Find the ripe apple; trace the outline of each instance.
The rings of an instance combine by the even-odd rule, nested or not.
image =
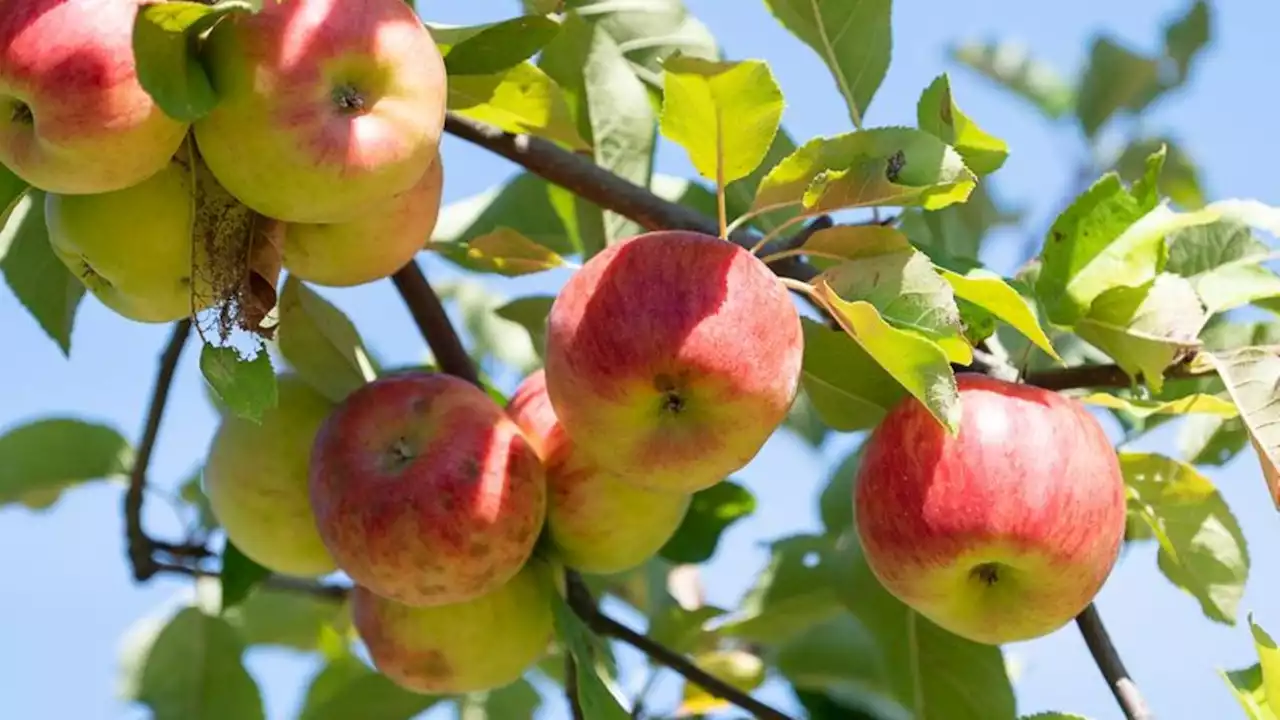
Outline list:
[[[166,115],[138,83],[132,45],[134,21],[143,0],[11,0],[0,10],[0,162],[29,184],[41,190],[67,194],[111,192],[135,185],[164,168],[183,140],[189,126]]]
[[[343,223],[325,224],[286,223],[284,234],[284,267],[299,278],[323,286],[346,287],[368,283],[390,276],[408,263],[422,249],[434,230],[438,218],[443,186],[443,163],[439,156],[414,187],[379,203],[359,219]]]
[[[122,316],[140,322],[167,322],[187,317],[208,307],[215,298],[204,271],[193,274],[193,262],[203,268],[206,258],[204,242],[193,241],[193,198],[189,165],[177,156],[140,184],[107,193],[70,195],[47,193],[44,200],[46,225],[53,252],[103,304]]]
[[[691,231],[658,231],[626,239],[597,254],[567,281],[549,311],[546,340],[546,384],[556,414],[584,458],[642,488],[690,494],[715,484],[750,461],[785,418],[798,389],[804,342],[798,313],[784,287],[760,260],[734,243]]]
[[[401,0],[290,0],[264,3],[261,12],[231,16],[213,28],[204,46],[205,61],[220,99],[218,106],[194,124],[194,135],[209,167],[229,191],[258,213],[287,222],[314,223],[346,222],[359,218],[373,206],[417,184],[436,157],[444,121],[447,88],[443,59],[431,35],[410,6]]]
[[[264,412],[261,424],[224,412],[210,446],[201,480],[212,510],[224,528],[228,537],[243,553],[261,565],[279,573],[303,577],[323,576],[336,570],[336,565],[323,543],[316,528],[308,492],[308,471],[312,445],[318,429],[335,405],[293,373],[277,376],[278,399],[275,407]]]
[[[402,687],[423,694],[460,694],[495,689],[515,681],[546,652],[555,634],[551,603],[556,584],[547,574],[548,565],[534,558],[506,582],[470,600],[432,607],[411,607],[383,597],[357,584],[351,592],[351,613],[354,626],[377,670]]]
[[[1100,590],[1118,558],[1126,523],[1126,494],[1117,456],[1100,423],[1079,402],[1048,390],[972,374],[958,374],[962,411],[959,434],[951,437],[921,403],[910,397],[891,410],[868,438],[857,477],[854,504],[858,535],[870,568],[889,593],[945,629],[976,642],[998,644],[1035,638],[1056,630],[1080,613]]]
[[[509,400],[508,410],[545,463],[548,492],[547,528],[549,536],[564,564],[584,572],[602,574],[618,573],[638,566],[657,552],[676,531],[688,510],[691,498],[686,494],[654,491],[632,485],[583,459],[558,421],[547,395],[544,370],[537,370],[523,380]]]
[[[417,607],[468,601],[506,583],[530,557],[546,516],[546,488],[542,463],[516,424],[487,393],[466,381],[441,373],[410,371],[386,375],[353,391],[342,401],[320,429],[313,448],[309,488],[321,536],[340,566],[355,582],[388,599]]]

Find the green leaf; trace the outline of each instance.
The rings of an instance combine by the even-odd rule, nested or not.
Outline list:
[[[1147,231],[1152,223],[1150,211],[1156,207],[1155,193],[1145,190],[1155,183],[1163,156],[1157,155],[1149,159],[1148,172],[1132,191],[1125,188],[1115,173],[1105,174],[1058,216],[1048,234],[1040,256],[1041,266],[1035,286],[1036,295],[1044,305],[1048,319],[1055,324],[1069,326],[1087,313],[1094,299],[1110,288],[1121,285],[1136,286],[1154,279],[1164,260],[1163,233]]]
[[[853,500],[857,474],[861,461],[865,443],[860,441],[831,471],[819,497],[818,506],[820,517],[827,534],[833,537],[837,536],[853,525]]]
[[[983,266],[979,259],[983,242],[991,230],[1005,226],[1016,226],[1021,220],[1021,211],[1004,209],[998,206],[991,193],[990,181],[977,185],[967,200],[938,210],[908,209],[903,212],[899,227],[915,246],[926,252],[937,265],[962,273]]]
[[[960,419],[960,400],[948,354],[935,342],[911,332],[897,329],[886,323],[874,306],[866,301],[846,302],[822,283],[816,286],[816,294],[831,311],[841,326],[895,381],[926,406],[934,417],[953,434],[957,432]]]
[[[1250,561],[1245,539],[1233,514],[1213,484],[1188,464],[1158,454],[1121,452],[1119,456],[1129,494],[1130,513],[1145,520],[1160,544],[1158,567],[1171,582],[1198,600],[1205,615],[1216,622],[1235,625],[1238,605],[1244,592]]]
[[[277,400],[276,380],[269,355],[264,349],[259,349],[253,359],[243,359],[233,347],[215,347],[205,343],[202,349],[200,360],[201,371],[210,388],[223,406],[236,415],[255,422],[260,422],[264,411],[275,407]]]
[[[567,206],[555,186],[531,173],[521,172],[503,185],[442,207],[431,242],[464,244],[475,238],[491,233],[502,227],[510,228],[540,245],[562,255],[572,255],[581,251],[581,243],[571,201]],[[457,262],[452,256],[444,255],[446,259]]]
[[[1032,305],[998,275],[979,269],[971,270],[966,276],[944,269],[939,269],[939,274],[951,285],[956,297],[968,301],[990,313],[1015,329],[1055,360],[1063,362],[1039,323]]]
[[[1196,393],[1184,396],[1168,401],[1125,398],[1105,393],[1092,393],[1077,399],[1083,403],[1120,410],[1139,418],[1146,418],[1157,414],[1174,415],[1200,413],[1222,418],[1232,418],[1238,415],[1237,409],[1231,401],[1215,395]]]
[[[661,117],[661,132],[686,150],[695,169],[704,177],[722,186],[745,177],[758,168],[770,148],[781,121],[785,100],[766,62],[755,60],[716,62],[676,53],[664,62],[664,96]]]
[[[518,298],[496,308],[494,312],[500,317],[518,324],[526,329],[529,334],[531,342],[539,357],[543,357],[545,349],[546,327],[549,312],[555,300],[554,296],[539,295]]]
[[[538,353],[525,329],[519,324],[498,315],[495,310],[507,303],[507,299],[491,290],[485,283],[471,278],[436,282],[434,288],[442,300],[452,306],[461,322],[456,324],[471,340],[469,348],[474,360],[481,366],[493,361],[521,373],[526,373],[540,365]]]
[[[209,500],[203,490],[201,482],[202,468],[198,468],[179,486],[179,497],[194,507],[197,514],[196,523],[201,530],[208,532],[220,527],[220,523],[213,511]]]
[[[450,46],[444,55],[445,67],[451,82],[458,76],[469,75],[484,75],[500,73],[528,60],[559,33],[561,27],[559,22],[542,15],[528,15],[482,26],[463,40]]]
[[[8,429],[0,438],[0,506],[20,502],[36,494],[57,493],[71,486],[97,479],[109,480],[124,479],[130,471],[134,460],[133,448],[114,428],[71,418],[51,417],[32,421]]]
[[[1047,63],[1031,56],[1027,46],[1010,41],[1000,42],[966,42],[950,49],[952,58],[996,83],[1016,96],[1031,103],[1048,119],[1057,119],[1073,108],[1075,101],[1075,89]]]
[[[198,718],[236,718],[240,720],[262,720],[265,716],[261,693],[252,675],[247,671],[242,662],[243,646],[234,629],[221,618],[207,615],[195,607],[185,607],[177,612],[157,635],[146,654],[139,679],[134,684],[134,693],[127,699],[147,705],[156,720],[194,720]]]
[[[400,687],[384,675],[373,671],[353,656],[342,656],[331,661],[314,676],[308,690],[298,720],[349,720],[357,717],[363,720],[411,720],[441,701],[439,697],[416,693]]]
[[[1214,367],[1239,411],[1258,459],[1271,496],[1276,506],[1280,509],[1280,405],[1275,402],[1275,389],[1280,386],[1280,347],[1247,347],[1228,351],[1201,353]]]
[[[464,243],[430,242],[427,249],[447,255],[457,264],[479,272],[489,272],[509,277],[514,277],[541,272],[563,266],[565,260],[553,251],[524,236],[518,231],[508,227],[499,227],[491,232],[474,237]]]
[[[1270,698],[1280,698],[1280,649],[1268,632],[1255,622],[1251,613],[1248,618],[1251,633],[1259,659],[1259,665],[1262,677],[1262,685],[1265,695],[1268,699],[1268,706],[1274,710],[1274,704]]]
[[[1016,716],[1014,695],[1000,648],[971,641],[946,631],[912,610],[888,593],[871,572],[855,533],[851,531],[843,534],[833,550],[824,556],[822,566],[845,606],[874,636],[883,653],[886,681],[893,695],[903,706],[914,709],[914,720],[1011,720]]]
[[[1256,663],[1247,668],[1230,671],[1220,671],[1220,674],[1244,711],[1247,720],[1276,720],[1277,716],[1269,705],[1263,682],[1261,663]]]
[[[273,588],[258,583],[249,589],[244,599],[238,604],[226,610],[223,616],[233,625],[249,645],[270,645],[308,652],[319,649],[326,629],[345,630],[350,620],[343,601],[333,598]]]
[[[1199,171],[1193,161],[1178,143],[1167,137],[1137,139],[1129,144],[1115,163],[1115,169],[1123,180],[1130,183],[1137,181],[1146,172],[1146,160],[1164,146],[1168,151],[1158,182],[1159,193],[1187,209],[1196,209],[1204,206],[1206,201],[1199,177]]]
[[[750,693],[759,687],[764,681],[766,674],[765,664],[758,656],[748,651],[739,649],[717,649],[698,654],[692,659],[699,668],[741,692]],[[677,717],[698,716],[717,712],[732,707],[731,703],[712,694],[695,683],[686,680],[683,684],[681,702],[675,712]]]
[[[464,695],[459,701],[459,718],[466,720],[506,720],[520,718],[535,718],[543,698],[527,679],[521,678],[507,685],[492,690]]]
[[[913,128],[889,127],[863,130],[827,138],[816,138],[806,143],[773,167],[760,184],[752,208],[758,210],[800,206],[808,213],[813,214],[840,209],[886,205],[913,206],[936,209],[964,201],[975,186],[976,179],[955,150],[934,136]]]
[[[1076,114],[1087,137],[1092,138],[1118,110],[1141,111],[1159,89],[1159,64],[1157,60],[1136,54],[1108,37],[1097,37],[1093,42],[1087,67],[1082,78],[1076,102]]]
[[[712,606],[704,606],[688,609],[672,600],[649,612],[650,624],[647,634],[657,642],[677,652],[690,653],[712,649],[717,645],[714,635],[704,628],[705,624],[726,614],[727,610]]]
[[[767,6],[782,25],[819,55],[833,75],[837,87],[849,110],[850,117],[855,127],[862,127],[868,106],[886,76],[892,57],[891,0],[764,0]]]
[[[1248,225],[1235,220],[1221,220],[1212,223],[1182,228],[1168,235],[1169,251],[1167,270],[1190,279],[1209,314],[1215,314],[1261,300],[1280,296],[1280,275],[1261,264],[1274,258],[1268,246],[1256,238]]]
[[[271,571],[246,556],[228,539],[225,544],[221,559],[220,584],[221,612],[226,612],[242,603],[254,588],[271,575]]]
[[[44,215],[45,192],[32,188],[13,204],[0,233],[0,270],[14,295],[36,320],[42,329],[58,346],[65,356],[69,356],[71,337],[77,311],[86,289],[80,281],[54,253],[47,234]]]
[[[565,602],[559,593],[552,593],[552,605],[557,636],[564,644],[575,659],[575,672],[578,688],[578,698],[585,720],[628,720],[630,715],[602,676],[606,671],[597,661],[597,653],[594,646],[598,640],[592,632]]]
[[[828,693],[844,706],[872,713],[872,717],[899,720],[911,720],[911,714],[890,695],[883,655],[874,635],[852,614],[843,613],[807,629],[780,645],[773,654],[776,668],[797,688]]]
[[[377,377],[377,368],[352,321],[339,309],[292,274],[286,278],[278,303],[279,321],[276,332],[276,338],[283,359],[310,385],[334,402],[340,402],[351,392]]]
[[[1211,37],[1211,8],[1205,0],[1195,0],[1182,17],[1166,26],[1164,44],[1164,54],[1175,62],[1178,71],[1177,82],[1182,83],[1187,79],[1192,62],[1199,52],[1209,44]]]
[[[756,643],[777,644],[814,625],[841,614],[842,607],[831,585],[825,581],[817,562],[829,542],[824,538],[811,535],[795,535],[771,542],[771,558],[744,597],[734,617],[716,629],[717,635]]]
[[[167,115],[179,121],[194,122],[212,111],[219,99],[208,73],[201,63],[197,48],[201,36],[218,22],[233,13],[253,12],[252,4],[239,0],[225,0],[209,5],[181,0],[142,6],[136,16],[132,35],[134,55],[139,83]]]
[[[780,127],[774,137],[771,145],[760,165],[751,173],[744,178],[728,184],[725,191],[727,213],[731,218],[735,218],[747,212],[752,207],[759,186],[765,176],[780,162],[795,151],[797,147],[785,128]],[[754,215],[745,223],[765,233],[781,228],[783,224],[797,215],[797,207],[784,207]],[[708,192],[710,206],[704,210],[704,214],[715,215],[716,209],[714,193]]]
[[[526,133],[557,142],[574,151],[590,149],[591,145],[578,134],[561,88],[543,71],[531,63],[523,62],[501,72],[491,74],[450,76],[448,85],[447,108],[461,116],[492,124],[510,133]]]
[[[29,184],[4,165],[0,163],[0,228],[6,224],[10,212],[30,187]],[[0,260],[4,254],[4,245],[0,245]]]
[[[674,563],[701,563],[713,558],[721,536],[726,529],[735,522],[755,512],[756,502],[754,495],[745,487],[730,480],[722,481],[693,494],[688,511],[674,534],[659,551],[660,556]]]
[[[1183,354],[1200,346],[1198,335],[1208,319],[1191,283],[1183,277],[1162,272],[1152,280],[1136,287],[1118,286],[1105,291],[1096,298],[1087,316],[1076,323],[1076,334],[1108,354],[1135,382],[1139,376],[1156,392],[1160,392],[1163,386],[1165,369]]]
[[[1003,165],[1008,155],[1008,148],[1005,142],[985,131],[964,114],[954,100],[948,74],[938,76],[922,94],[917,106],[917,121],[920,129],[930,133],[957,150],[969,169],[979,176],[993,173]]]

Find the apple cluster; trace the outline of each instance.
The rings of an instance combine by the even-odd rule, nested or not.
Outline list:
[[[286,270],[304,280],[326,286],[354,286],[387,277],[410,261],[430,236],[437,221],[444,177],[438,150],[445,115],[446,75],[441,52],[410,6],[398,0],[293,0],[264,3],[259,13],[231,12],[201,36],[197,51],[218,99],[214,108],[190,123],[165,112],[140,82],[134,46],[137,15],[155,0],[12,0],[0,15],[0,162],[43,195],[43,210],[53,251],[103,304],[125,317],[142,322],[167,322],[210,308],[228,295],[223,277],[242,278],[248,249],[256,236],[266,237]]]

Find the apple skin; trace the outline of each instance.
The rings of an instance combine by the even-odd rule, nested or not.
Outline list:
[[[559,422],[547,395],[544,370],[537,370],[522,381],[509,400],[508,410],[543,460],[546,471],[548,494],[547,531],[559,557],[568,566],[587,573],[612,574],[635,568],[657,553],[676,531],[687,512],[692,498],[687,494],[659,492],[635,486],[583,460]]]
[[[136,185],[162,169],[180,146],[189,126],[166,115],[138,82],[132,47],[133,25],[142,0],[10,0],[0,13],[0,163],[36,189],[65,194],[105,193]]]
[[[401,0],[293,0],[264,3],[260,13],[230,16],[213,28],[204,46],[204,57],[220,101],[216,108],[194,123],[194,135],[209,167],[230,192],[259,213],[286,222],[315,223],[347,222],[361,217],[371,207],[413,187],[436,159],[444,122],[447,84],[443,59],[431,35],[411,7]]]
[[[424,246],[433,232],[438,218],[444,180],[442,158],[438,157],[415,186],[371,208],[362,218],[344,223],[322,224],[286,224],[284,233],[284,267],[299,278],[318,285],[333,287],[349,287],[376,281],[390,276],[410,262]]]
[[[547,565],[534,558],[508,581],[471,600],[433,607],[414,607],[392,601],[356,584],[351,593],[352,622],[376,669],[404,689],[424,694],[459,694],[494,689],[514,682],[545,654],[555,635],[551,602],[556,585],[546,574]]]
[[[121,316],[138,322],[159,323],[183,319],[212,305],[215,295],[204,274],[199,272],[192,286],[192,258],[203,267],[206,257],[204,243],[193,241],[193,213],[190,174],[187,163],[175,157],[156,173],[137,185],[107,193],[71,195],[45,194],[45,222],[54,254],[103,304]]]
[[[319,431],[313,447],[309,488],[320,534],[339,566],[357,583],[388,599],[412,606],[434,606],[471,600],[507,582],[531,556],[546,516],[546,486],[542,463],[516,424],[487,393],[462,379],[442,373],[408,371],[384,376],[353,391],[338,406]]]
[[[959,435],[951,437],[914,397],[903,401],[885,416],[867,441],[856,480],[854,507],[858,537],[871,570],[890,593],[941,627],[976,642],[994,645],[1032,639],[1057,630],[1081,612],[1100,590],[1118,558],[1126,523],[1126,491],[1117,456],[1100,423],[1079,402],[1045,389],[964,373],[956,375],[963,409]]]
[[[265,411],[261,424],[224,412],[209,449],[201,479],[212,510],[231,540],[247,557],[276,572],[301,577],[320,577],[337,569],[315,526],[308,489],[310,454],[316,433],[335,405],[293,373],[277,375],[278,399],[276,407]]]
[[[691,231],[655,231],[624,240],[597,254],[572,275],[558,295],[548,315],[545,364],[548,393],[560,421],[587,460],[647,489],[689,494],[717,483],[750,462],[785,418],[797,394],[803,353],[803,337],[798,313],[782,284],[760,260],[733,243]]]

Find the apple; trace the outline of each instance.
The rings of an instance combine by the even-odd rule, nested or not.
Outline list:
[[[264,413],[260,424],[229,413],[223,413],[208,451],[201,482],[213,512],[236,547],[255,562],[278,573],[302,577],[320,577],[337,569],[315,526],[308,489],[309,456],[317,431],[335,405],[296,375],[287,372],[277,376],[277,405]]]
[[[858,537],[870,568],[888,592],[941,627],[973,641],[993,645],[1036,638],[1056,630],[1078,615],[1098,593],[1118,558],[1126,525],[1126,493],[1118,458],[1100,423],[1083,405],[1056,392],[970,373],[957,374],[962,410],[958,435],[951,436],[913,396],[891,409],[867,440],[856,479],[854,507]]]
[[[379,203],[359,219],[343,223],[325,224],[286,223],[284,233],[284,267],[299,278],[318,285],[334,287],[347,287],[368,283],[390,276],[410,262],[431,236],[437,222],[443,187],[443,163],[439,156],[414,187]]]
[[[313,223],[347,222],[363,216],[373,206],[413,187],[437,157],[446,108],[446,76],[442,56],[427,28],[403,0],[292,0],[265,3],[258,13],[232,15],[214,27],[202,51],[220,102],[211,112],[194,123],[194,135],[210,169],[233,195],[261,214],[286,222]]]
[[[550,539],[565,564],[583,572],[598,574],[612,574],[635,568],[657,553],[676,531],[687,512],[691,499],[687,494],[654,491],[632,485],[582,458],[558,421],[547,395],[544,370],[537,370],[522,381],[509,400],[508,410],[545,463],[548,492],[547,530]]]
[[[28,184],[45,191],[70,194],[113,192],[138,184],[163,168],[181,144],[189,126],[166,115],[138,82],[132,47],[134,21],[143,0],[11,0],[0,12],[0,162]]]
[[[556,415],[584,458],[642,488],[689,494],[713,485],[751,461],[785,417],[797,394],[804,349],[799,315],[786,290],[760,259],[733,243],[694,231],[654,231],[618,242],[593,257],[565,283],[549,311],[545,344],[547,390]]]
[[[462,379],[442,373],[408,371],[383,376],[354,390],[340,403],[318,432],[312,452],[309,487],[320,535],[340,566],[353,581],[386,598],[416,607],[470,601],[508,581],[530,557],[546,516],[546,486],[542,463],[516,424],[486,392]]]
[[[351,592],[352,623],[378,671],[405,689],[424,694],[462,694],[499,688],[517,680],[546,653],[554,637],[552,602],[556,584],[546,573],[547,564],[534,559],[506,582],[477,597],[456,603],[431,607],[415,607],[392,601],[357,584]]]
[[[193,195],[189,164],[176,156],[158,171],[137,185],[107,193],[67,195],[48,193],[43,200],[47,231],[54,254],[106,306],[121,316],[140,322],[157,323],[182,319],[209,307],[214,299],[207,271],[193,273],[193,262],[203,269],[207,260],[205,243],[193,241]]]

